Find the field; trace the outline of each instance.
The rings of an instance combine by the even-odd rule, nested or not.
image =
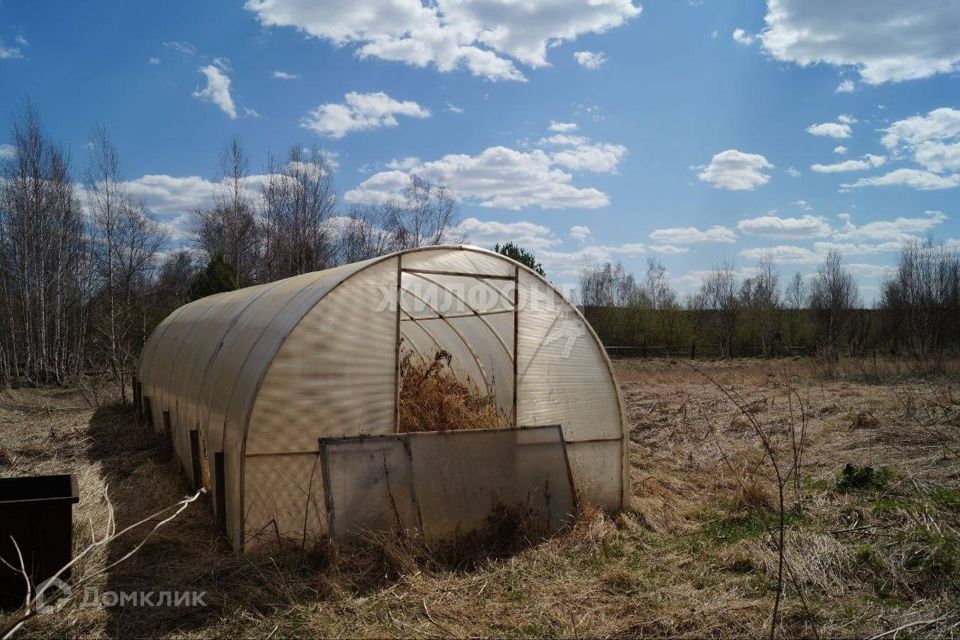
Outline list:
[[[79,597],[59,613],[31,619],[17,637],[64,635],[131,637],[256,636],[314,635],[348,637],[440,636],[579,637],[624,636],[718,637],[768,634],[778,584],[780,501],[772,460],[783,474],[784,588],[777,632],[782,636],[867,637],[901,628],[898,636],[951,637],[960,635],[960,371],[957,362],[744,360],[693,363],[661,359],[614,362],[631,425],[632,509],[611,517],[584,508],[571,530],[544,541],[527,541],[504,521],[494,534],[447,549],[431,549],[418,540],[381,537],[362,545],[234,555],[215,534],[207,495],[154,533],[136,554],[98,577],[96,572],[123,557],[160,518],[92,551],[76,568],[100,592],[202,590],[206,606],[83,608]],[[111,511],[119,529],[182,499],[187,490],[161,444],[129,409],[110,404],[93,410],[78,391],[22,388],[0,394],[0,476],[71,471],[79,475],[82,497],[74,517],[79,548],[101,536]],[[788,472],[798,458],[799,473]]]

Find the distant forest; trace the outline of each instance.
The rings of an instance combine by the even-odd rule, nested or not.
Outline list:
[[[955,250],[928,242],[903,245],[895,267],[882,283],[879,299],[872,309],[864,307],[855,281],[837,251],[830,251],[811,278],[795,273],[785,284],[772,260],[762,259],[751,276],[738,280],[732,264],[722,264],[708,273],[697,291],[682,301],[667,281],[664,266],[650,259],[645,278],[639,281],[619,265],[604,264],[586,269],[581,273],[579,289],[584,314],[612,355],[655,355],[725,357],[770,357],[786,355],[927,355],[960,352],[960,254]]]

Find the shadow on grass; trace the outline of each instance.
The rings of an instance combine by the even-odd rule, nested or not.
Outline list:
[[[298,604],[340,600],[360,594],[372,594],[392,586],[404,576],[417,572],[472,571],[489,560],[509,556],[544,539],[525,524],[522,514],[500,509],[491,516],[489,529],[440,545],[427,545],[418,535],[372,534],[353,544],[334,544],[323,538],[305,550],[296,545],[277,545],[247,553],[234,553],[216,529],[210,497],[205,494],[174,520],[156,531],[137,553],[110,571],[99,593],[150,594],[155,605],[163,593],[201,592],[205,606],[114,606],[105,609],[110,637],[140,637],[170,634],[253,633],[262,618]],[[98,409],[90,420],[88,455],[100,463],[119,530],[192,494],[178,463],[165,447],[164,440],[127,408],[114,406]],[[150,522],[109,545],[106,564],[122,559],[154,526]]]

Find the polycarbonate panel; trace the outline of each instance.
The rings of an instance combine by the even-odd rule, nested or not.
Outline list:
[[[412,433],[374,438],[340,438],[321,441],[329,531],[336,537],[350,536],[366,530],[408,529],[419,526],[427,538],[442,539],[479,529],[490,523],[491,516],[500,508],[520,511],[546,531],[555,531],[569,521],[577,501],[571,483],[562,432],[558,426],[515,429]]]
[[[419,528],[420,524],[413,483],[410,454],[407,447],[408,439],[401,436],[375,438],[344,438],[320,441],[321,457],[324,470],[328,530],[331,536],[338,538],[353,537],[368,531],[406,530]]]
[[[246,453],[302,451],[316,450],[318,437],[389,433],[394,430],[396,310],[381,300],[383,283],[396,278],[396,259],[374,265],[351,278],[322,299],[300,320],[274,358],[256,396],[246,446]],[[362,312],[363,322],[331,322],[331,318],[350,317]]]
[[[567,442],[567,453],[572,474],[579,497],[587,502],[608,510],[620,509],[623,496],[623,483],[624,479],[622,463],[625,440],[611,440],[613,441]]]
[[[527,272],[520,273],[520,317],[518,359],[518,423],[523,424],[562,424],[566,441],[605,439],[622,439],[624,435],[619,396],[603,349],[577,311],[545,281]]]
[[[409,434],[414,485],[425,535],[438,538],[483,527],[498,507],[519,509],[549,531],[555,531],[569,520],[575,505],[575,497],[571,483],[562,432],[559,427],[532,427],[509,430],[438,432]]]
[[[245,482],[244,549],[262,544],[282,541],[311,544],[326,532],[326,514],[320,457],[317,453],[304,455],[246,457],[244,475]]]
[[[402,253],[402,265],[404,269],[416,269],[436,271],[464,272],[468,273],[507,276],[514,276],[514,267],[513,263],[492,252],[462,247],[447,247],[440,250],[431,249]]]

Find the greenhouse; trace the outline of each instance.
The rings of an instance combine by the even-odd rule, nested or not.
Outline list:
[[[524,507],[554,529],[570,516],[579,500],[613,511],[622,507],[629,496],[628,441],[622,404],[606,352],[577,309],[540,275],[502,255],[466,245],[420,248],[204,298],[177,309],[158,326],[145,344],[138,369],[137,398],[156,429],[165,433],[189,480],[209,489],[219,524],[236,550],[276,540],[309,541],[325,535],[346,535],[367,528],[405,527],[438,537],[479,527],[497,503]]]

